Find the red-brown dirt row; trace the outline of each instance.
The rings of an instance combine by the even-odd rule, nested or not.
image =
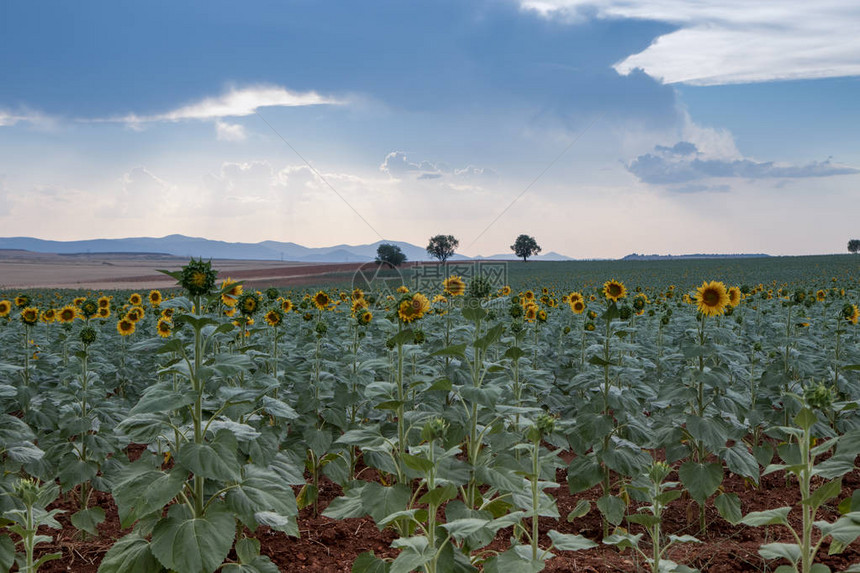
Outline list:
[[[312,508],[304,508],[297,519],[302,538],[295,539],[261,526],[253,535],[261,542],[263,554],[268,555],[282,571],[350,572],[353,561],[361,553],[372,550],[377,556],[392,558],[398,553],[389,546],[396,536],[392,530],[380,531],[369,517],[339,520],[312,516]],[[697,535],[704,543],[678,545],[669,550],[669,558],[709,573],[738,573],[764,571],[765,563],[757,552],[761,544],[777,541],[791,542],[790,534],[783,527],[755,528],[732,525],[721,518],[713,506],[707,508],[708,531],[698,535],[698,510],[693,501],[683,498],[671,503],[664,516],[664,532]],[[60,502],[54,506],[67,511],[58,518],[64,527],[62,531],[44,531],[54,538],[54,543],[41,545],[40,552],[61,551],[64,558],[46,564],[39,570],[45,573],[73,572],[94,573],[105,553],[116,540],[127,532],[120,529],[116,506],[109,494],[96,493],[94,501],[106,510],[107,520],[99,526],[100,537],[82,540],[68,519],[76,509],[75,502]],[[591,550],[576,552],[558,552],[557,557],[548,562],[545,571],[596,573],[648,571],[631,550],[620,552],[613,547],[602,545]],[[723,484],[724,491],[739,494],[744,513],[800,504],[796,482],[776,473],[764,477],[758,489],[740,476],[728,475]],[[556,496],[561,519],[540,518],[542,544],[548,543],[545,533],[551,528],[566,533],[578,533],[595,540],[600,540],[602,530],[600,516],[596,509],[569,524],[565,518],[581,499],[596,500],[600,495],[599,487],[571,496],[566,486],[566,469],[558,469],[557,480],[563,487],[548,491]],[[860,542],[855,542],[841,555],[827,556],[828,543],[823,544],[818,560],[838,572],[860,561]],[[340,487],[323,476],[320,485],[320,513],[342,492]],[[844,477],[841,501],[860,486],[860,473],[856,471]],[[501,531],[488,549],[502,551],[509,547],[510,529]],[[836,503],[822,509],[818,518],[831,521],[837,518]],[[794,526],[798,524],[799,512],[789,514]],[[642,530],[633,525],[630,532],[637,533]]]

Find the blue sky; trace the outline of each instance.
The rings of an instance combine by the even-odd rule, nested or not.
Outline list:
[[[0,12],[0,235],[66,240],[179,233],[231,241],[281,240],[319,246],[390,239],[422,244],[434,233],[455,234],[466,255],[503,253],[519,233],[533,234],[544,249],[578,257],[619,257],[631,252],[765,252],[780,254],[842,252],[848,239],[860,235],[853,209],[860,187],[860,111],[860,45],[853,32],[860,24],[860,9],[852,2],[824,1],[813,6],[794,0],[754,7],[736,0],[700,4],[681,1],[498,0],[491,2],[293,2],[1,3]]]

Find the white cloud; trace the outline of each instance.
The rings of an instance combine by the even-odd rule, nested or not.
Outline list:
[[[216,123],[216,137],[218,141],[239,142],[247,140],[247,134],[243,125],[239,124],[232,124],[218,120]]]
[[[613,67],[624,76],[637,68],[666,83],[686,83],[696,85],[711,85],[860,75],[860,4],[843,0],[787,0],[751,3],[747,0],[719,0],[711,2],[694,2],[686,0],[522,0],[519,6],[547,17],[560,18],[575,22],[594,15],[599,18],[620,18],[659,21],[677,25],[679,29],[661,36],[644,51],[630,56]]]
[[[161,114],[149,115],[129,114],[120,118],[116,118],[104,121],[119,121],[131,124],[146,122],[217,119],[227,117],[241,117],[254,114],[261,107],[290,107],[328,104],[333,105],[345,103],[339,100],[322,96],[313,91],[307,92],[293,92],[279,86],[256,86],[239,89],[234,88],[219,96],[204,99]]]
[[[50,129],[56,126],[56,120],[40,112],[26,109],[15,112],[8,110],[0,109],[0,127],[10,127],[20,123],[27,123],[43,129]]]
[[[416,163],[408,160],[406,153],[399,151],[393,151],[386,156],[379,169],[393,178],[400,179],[413,177],[417,180],[433,180],[445,177],[467,178],[474,179],[485,177],[496,177],[497,173],[489,168],[482,168],[470,165],[460,169],[451,169],[446,163],[434,163],[426,160]]]

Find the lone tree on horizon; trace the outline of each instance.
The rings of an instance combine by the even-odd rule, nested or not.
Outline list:
[[[396,267],[406,261],[407,257],[398,245],[383,243],[378,246],[377,253],[375,261],[377,264],[388,263]]]
[[[856,254],[856,253],[860,252],[860,239],[850,239],[847,246],[849,252]]]
[[[452,235],[437,235],[430,238],[429,243],[426,249],[427,253],[432,257],[438,259],[441,263],[445,263],[447,259],[451,257],[459,246],[459,241]]]
[[[515,242],[511,247],[517,256],[522,258],[523,262],[527,262],[528,257],[535,255],[541,252],[541,248],[533,237],[525,234],[521,234],[517,238]]]

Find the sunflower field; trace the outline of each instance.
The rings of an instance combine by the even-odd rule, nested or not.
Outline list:
[[[46,571],[260,573],[300,570],[374,572],[701,571],[860,572],[860,408],[860,275],[850,257],[808,259],[767,275],[778,261],[742,264],[743,273],[712,260],[696,266],[595,263],[587,273],[571,274],[564,264],[517,264],[501,284],[487,277],[451,274],[420,290],[408,282],[380,289],[346,287],[302,290],[258,289],[219,276],[211,263],[196,259],[170,274],[178,284],[168,292],[0,292],[0,571]]]

